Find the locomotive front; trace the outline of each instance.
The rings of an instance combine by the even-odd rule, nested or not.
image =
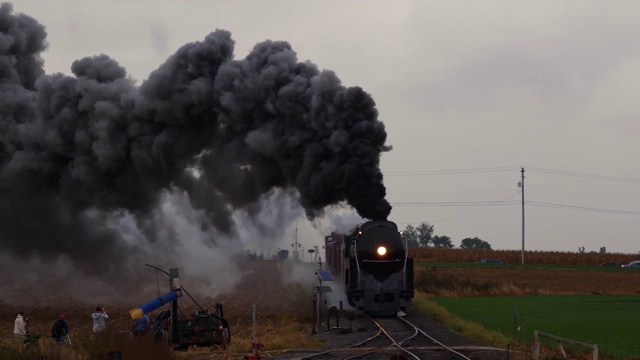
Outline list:
[[[395,223],[384,221],[375,221],[366,223],[358,230],[356,248],[358,262],[361,271],[368,273],[380,282],[384,282],[390,275],[399,272],[403,269],[406,256],[406,248]]]
[[[348,298],[350,303],[359,309],[375,316],[390,316],[406,309],[414,295],[413,286],[413,260],[407,256],[407,249],[395,223],[388,221],[370,221],[360,226],[351,237],[355,251],[351,259],[349,268],[350,276],[348,290]]]

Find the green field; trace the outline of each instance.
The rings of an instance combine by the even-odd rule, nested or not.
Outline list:
[[[482,325],[487,328],[501,333],[508,337],[530,342],[533,338],[533,331],[535,330],[574,340],[598,345],[600,354],[611,354],[617,359],[640,359],[640,331],[636,330],[640,327],[640,296],[588,295],[546,295],[542,296],[464,297],[435,297],[430,299],[456,316]],[[514,332],[514,314],[517,314],[517,325],[523,324],[521,332]],[[566,350],[575,352],[577,349],[564,344]],[[556,346],[553,341],[541,341]]]

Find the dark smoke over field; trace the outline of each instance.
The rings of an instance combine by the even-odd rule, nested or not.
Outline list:
[[[177,247],[183,234],[169,234],[171,227],[159,212],[166,200],[188,199],[189,220],[197,223],[200,231],[233,240],[239,230],[234,217],[240,212],[249,218],[258,218],[267,198],[294,198],[310,219],[322,216],[325,206],[347,202],[364,218],[384,219],[390,212],[379,166],[380,153],[387,151],[385,126],[378,120],[374,100],[359,87],[344,87],[334,73],[320,70],[312,63],[300,62],[287,42],[267,41],[257,44],[245,59],[233,60],[234,43],[229,32],[217,29],[202,41],[184,45],[138,87],[127,77],[126,70],[107,55],[87,57],[71,63],[72,77],[61,74],[44,75],[42,53],[47,48],[45,28],[33,18],[13,12],[11,4],[0,5],[0,250],[24,257],[35,256],[45,259],[64,257],[88,273],[115,270],[163,237],[174,238]],[[135,229],[138,235],[129,238],[123,229]]]

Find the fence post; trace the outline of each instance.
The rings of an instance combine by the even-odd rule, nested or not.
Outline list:
[[[593,350],[593,360],[598,360],[598,348],[597,344],[590,344],[568,339],[553,335],[541,332],[534,330],[534,341],[533,358],[534,360],[538,359],[539,355],[539,349],[540,345],[539,341],[539,337],[544,337],[558,342],[560,346],[560,349],[564,357],[566,358],[566,354],[562,345],[562,343],[565,343]]]
[[[539,351],[540,345],[538,336],[538,332],[536,329],[533,334],[534,338],[533,351],[533,358],[534,360],[538,360],[539,356]]]

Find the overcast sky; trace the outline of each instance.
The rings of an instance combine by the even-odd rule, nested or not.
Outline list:
[[[521,193],[518,187],[521,167],[525,167],[526,250],[578,251],[581,246],[593,252],[605,245],[608,252],[637,253],[640,249],[637,226],[640,219],[640,168],[637,154],[640,131],[640,2],[628,1],[268,1],[126,1],[14,0],[14,11],[28,14],[47,27],[49,49],[44,54],[46,73],[62,72],[68,74],[73,60],[105,53],[118,61],[140,83],[184,43],[199,41],[216,28],[229,30],[236,42],[235,58],[243,58],[256,43],[268,39],[289,41],[301,60],[309,60],[321,68],[333,70],[346,86],[360,86],[373,96],[393,149],[381,157],[387,196],[393,207],[390,218],[402,227],[427,221],[435,226],[435,234],[449,236],[457,247],[464,237],[478,237],[490,243],[494,249],[522,249]],[[318,235],[303,235],[305,246],[312,246]]]

